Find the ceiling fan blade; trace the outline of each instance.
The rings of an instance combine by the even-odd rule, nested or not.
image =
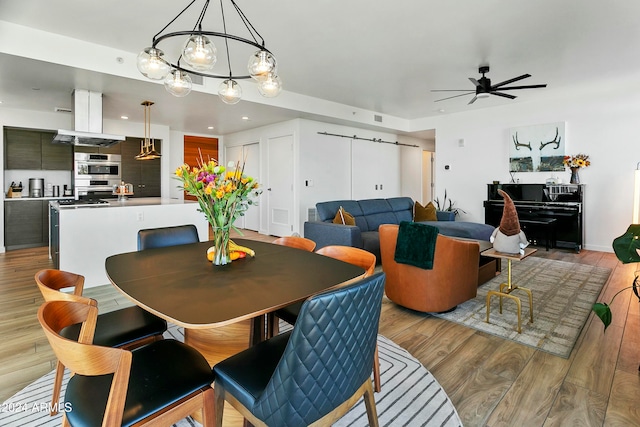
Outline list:
[[[492,88],[498,88],[501,86],[515,82],[526,78],[531,77],[531,75],[529,74],[525,74],[520,76],[519,76],[502,82],[494,85],[493,84]]]
[[[449,97],[436,100],[433,102],[437,102],[450,99],[459,97],[468,95],[476,92],[474,91],[468,91],[465,93],[456,95]]]
[[[481,85],[477,79],[470,77],[469,80],[477,87],[481,86]]]
[[[506,90],[514,90],[525,89],[540,88],[544,88],[548,85],[544,84],[539,84],[535,85],[517,86],[507,87],[498,88],[503,91]]]
[[[469,101],[468,105],[473,104],[478,98],[479,97],[475,96]]]
[[[462,92],[473,92],[468,89],[460,90],[455,90],[452,89],[448,90],[432,90],[429,92],[449,92],[453,91]]]
[[[493,92],[490,92],[491,95],[495,95],[511,99],[515,99],[516,97],[516,96],[504,93],[492,91]]]

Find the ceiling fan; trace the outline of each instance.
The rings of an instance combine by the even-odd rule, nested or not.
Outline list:
[[[453,91],[458,92],[466,92],[461,94],[436,100],[435,102],[437,102],[471,94],[475,92],[475,96],[470,100],[468,104],[473,104],[478,98],[486,98],[490,95],[495,95],[515,100],[516,96],[506,93],[500,92],[507,90],[514,90],[538,88],[543,88],[547,86],[546,84],[542,84],[519,86],[504,87],[504,86],[532,76],[529,74],[525,74],[502,82],[494,85],[491,84],[491,80],[484,75],[489,72],[489,66],[480,66],[479,71],[483,76],[478,80],[472,77],[468,79],[475,85],[475,90],[433,90],[430,92],[449,92]]]

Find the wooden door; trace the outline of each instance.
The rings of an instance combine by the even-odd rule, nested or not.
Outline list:
[[[218,150],[218,139],[214,138],[194,136],[184,135],[184,141],[183,156],[184,162],[190,166],[196,166],[201,163],[201,159],[206,162],[210,159],[220,160]],[[185,193],[183,198],[186,200],[196,200],[196,198]]]

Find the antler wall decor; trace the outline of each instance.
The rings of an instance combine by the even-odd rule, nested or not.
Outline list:
[[[545,142],[541,142],[540,149],[541,150],[548,145],[554,144],[556,145],[553,149],[558,149],[560,145],[561,139],[559,135],[558,127],[556,127],[556,135],[552,141]]]
[[[512,137],[516,150],[520,150],[520,147],[524,147],[529,148],[530,152],[532,150],[531,146],[531,142],[527,143],[528,144],[522,143],[521,144],[518,140],[518,138],[517,131],[514,137]]]

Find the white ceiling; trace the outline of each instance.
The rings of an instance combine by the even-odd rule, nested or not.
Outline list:
[[[604,3],[598,0],[458,0],[454,1],[418,0],[377,1],[365,0],[236,0],[239,6],[266,40],[266,45],[276,56],[285,91],[306,96],[310,105],[316,98],[408,121],[438,115],[540,99],[567,88],[584,87],[640,74],[640,1],[620,0]],[[104,118],[117,119],[124,113],[141,122],[141,100],[148,99],[155,101],[153,121],[182,131],[207,133],[206,126],[215,126],[213,133],[224,134],[298,117],[348,124],[348,120],[299,107],[299,98],[294,102],[282,95],[274,100],[255,102],[246,100],[229,107],[210,94],[193,92],[185,98],[175,98],[165,92],[162,86],[150,82],[7,55],[0,50],[0,106],[51,111],[55,106],[71,107],[70,91],[77,87],[104,92]],[[189,1],[134,0],[85,1],[69,0],[0,0],[0,20],[50,32],[136,54],[151,44],[151,40]],[[493,96],[468,106],[471,95],[440,102],[436,100],[456,93],[431,93],[432,89],[474,89],[469,77],[479,78],[478,65],[490,64],[493,84],[528,72],[533,77],[520,81],[518,85],[546,83],[548,88],[509,92],[519,97],[513,101]],[[207,17],[219,16],[219,3],[213,1]],[[173,30],[192,28],[194,20],[186,20]],[[229,32],[239,32],[239,28],[229,21]],[[234,14],[225,0],[227,17]],[[203,1],[198,0],[194,7],[198,13]],[[247,122],[240,119],[243,114],[252,118]],[[244,87],[245,94],[256,88]],[[206,25],[204,29],[220,31]]]

